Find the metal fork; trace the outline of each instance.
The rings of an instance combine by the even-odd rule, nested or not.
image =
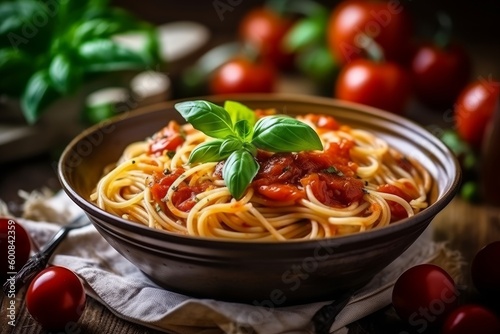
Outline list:
[[[58,246],[70,231],[76,229],[89,225],[91,221],[83,214],[75,218],[70,223],[63,226],[40,251],[31,257],[27,262],[16,274],[13,279],[9,279],[4,283],[2,288],[5,294],[12,291],[12,284],[14,284],[16,292],[27,283],[30,282],[33,277],[46,267],[50,258]]]

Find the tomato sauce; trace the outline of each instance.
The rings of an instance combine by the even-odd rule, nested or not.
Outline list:
[[[334,207],[345,207],[361,200],[364,194],[363,189],[364,185],[363,181],[356,177],[357,165],[350,160],[349,152],[355,143],[348,140],[343,140],[338,143],[332,143],[322,152],[279,153],[273,154],[267,152],[259,151],[256,158],[261,167],[252,184],[256,192],[265,198],[277,201],[283,201],[298,200],[305,197],[305,187],[309,185],[314,195],[321,203]]]
[[[152,141],[149,146],[149,154],[161,155],[165,152],[170,152],[174,151],[184,142],[184,138],[181,133],[179,124],[174,121],[170,121],[167,126],[155,134]]]
[[[407,192],[410,191],[410,185],[414,192],[415,190],[410,184],[406,185],[408,187],[408,191],[404,191],[398,187],[389,184],[385,184],[377,187],[377,191],[392,194],[400,197],[404,199],[405,201],[410,202],[414,197]],[[399,204],[393,201],[388,200],[387,202],[389,206],[391,213],[391,222],[397,221],[408,217],[407,211]]]
[[[356,174],[358,165],[350,159],[350,151],[355,145],[354,140],[342,139],[338,142],[329,143],[322,152],[274,153],[259,150],[256,159],[260,166],[259,170],[251,184],[257,194],[263,198],[271,201],[284,202],[297,201],[306,197],[306,187],[309,186],[314,196],[322,203],[331,207],[342,208],[360,201],[365,194],[364,183]],[[162,154],[166,151],[173,151],[185,141],[176,122],[171,121],[167,126],[154,136],[148,152],[155,154]],[[199,185],[190,186],[183,180],[174,191],[172,198],[172,204],[178,209],[188,213],[198,201],[196,195],[207,190],[213,184],[208,180]],[[172,185],[185,170],[181,168],[163,173],[154,173],[151,186],[152,197],[164,212],[170,212],[164,200],[165,196]],[[378,187],[377,191],[394,194],[409,202],[414,198],[418,197],[418,191],[409,183],[405,183],[403,189],[387,184]],[[319,132],[337,130],[341,127],[333,117],[322,115],[310,115],[304,117],[316,126]],[[407,217],[407,212],[402,206],[392,201],[388,201],[393,222]],[[399,166],[408,172],[412,171],[413,167],[409,161],[403,158],[396,161]],[[218,179],[222,179],[223,160],[216,165],[213,176]],[[270,114],[274,110],[258,110],[263,114]]]
[[[195,186],[190,186],[183,180],[176,188],[172,196],[172,204],[181,211],[189,212],[198,201],[196,195],[205,191],[211,184],[211,182],[207,181]],[[181,167],[171,172],[163,173],[157,173],[153,174],[153,182],[151,189],[152,196],[155,202],[159,204],[162,211],[169,212],[168,208],[163,199],[164,199],[168,191],[172,185],[184,171]]]
[[[327,115],[315,114],[308,114],[303,117],[313,123],[316,127],[318,131],[318,133],[321,133],[327,131],[336,131],[340,129],[340,124],[332,117]]]

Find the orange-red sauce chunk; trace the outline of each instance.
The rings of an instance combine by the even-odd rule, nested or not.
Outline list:
[[[205,191],[211,184],[211,183],[207,181],[195,186],[189,186],[186,182],[182,181],[174,190],[171,200],[174,206],[181,211],[189,212],[197,202],[196,195]],[[181,167],[166,175],[159,173],[153,175],[154,182],[151,188],[152,196],[156,203],[158,203],[164,212],[169,212],[168,208],[164,200],[165,196],[172,185],[184,171]]]
[[[363,188],[364,183],[356,177],[357,165],[351,161],[349,153],[355,142],[345,139],[337,143],[330,143],[324,152],[317,152],[283,153],[271,154],[260,150],[257,156],[260,168],[252,184],[256,192],[266,198],[277,201],[284,201],[297,200],[305,197],[305,187],[310,186],[313,194],[321,203],[334,207],[345,207],[361,200],[364,194]]]
[[[149,146],[149,154],[153,154],[160,155],[165,152],[174,151],[184,142],[184,138],[180,132],[180,127],[178,123],[174,121],[170,121],[167,126],[155,134],[152,141]]]
[[[393,201],[388,200],[387,202],[389,206],[391,213],[391,223],[408,217],[408,214],[404,207],[397,203]],[[384,184],[377,187],[377,191],[392,194],[400,197],[409,202],[413,199],[409,194],[397,187],[393,185],[388,184]]]

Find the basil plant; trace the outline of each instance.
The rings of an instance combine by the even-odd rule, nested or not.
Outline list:
[[[159,50],[155,27],[136,18],[124,9],[111,7],[106,0],[18,0],[0,2],[0,96],[4,95],[20,99],[23,114],[28,123],[33,124],[38,120],[46,107],[60,97],[73,94],[85,82],[106,72],[126,70],[138,70],[151,68],[159,63]],[[142,32],[146,37],[145,46],[140,50],[132,50],[115,41],[112,36],[126,32]]]

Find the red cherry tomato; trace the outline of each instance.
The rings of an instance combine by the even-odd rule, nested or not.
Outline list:
[[[79,319],[83,312],[85,307],[86,295],[82,284],[78,277],[70,270],[66,268],[57,266],[53,266],[45,269],[38,274],[31,282],[26,293],[26,305],[28,310],[32,317],[46,329],[64,329],[69,326],[73,326]]]
[[[248,43],[257,48],[259,54],[263,60],[271,63],[278,68],[287,69],[293,65],[293,53],[287,52],[283,46],[283,39],[293,24],[292,20],[281,16],[270,10],[262,8],[257,8],[247,13],[243,18],[239,26],[239,33],[243,41]]]
[[[443,334],[468,334],[472,333],[491,334],[496,334],[500,333],[500,322],[497,316],[487,309],[479,305],[463,305],[454,310],[447,318],[443,326],[442,331]]]
[[[471,62],[468,55],[460,45],[452,44],[445,48],[441,48],[435,45],[429,44],[424,44],[419,47],[412,58],[411,65],[415,94],[418,99],[425,104],[431,107],[451,107],[461,91],[467,84],[471,74]]]
[[[485,297],[498,299],[500,296],[500,266],[498,266],[498,260],[500,257],[500,240],[487,245],[478,251],[474,257],[471,266],[471,275],[472,281],[477,290]]]
[[[267,93],[273,91],[276,79],[275,71],[272,66],[262,63],[254,63],[245,58],[236,58],[224,64],[214,72],[209,84],[210,90],[213,94],[253,93]]]
[[[499,102],[500,90],[500,82],[483,79],[480,79],[472,82],[463,89],[456,101],[454,111],[455,123],[457,131],[462,138],[474,147],[479,148],[482,143],[482,139],[486,129],[487,125],[491,119],[494,112],[495,108]]]
[[[401,318],[416,328],[418,332],[422,332],[431,327],[442,324],[447,315],[452,310],[457,306],[458,294],[454,281],[447,272],[438,266],[430,264],[422,264],[413,267],[404,272],[397,280],[394,286],[392,297],[392,303],[396,311]]]
[[[24,227],[13,219],[5,218],[0,218],[0,250],[2,257],[2,263],[0,277],[2,284],[13,275],[8,272],[15,272],[19,271],[29,258],[31,247],[30,238]]]
[[[383,50],[386,59],[394,61],[404,61],[408,55],[412,31],[411,19],[401,3],[392,1],[386,2],[382,1],[362,0],[351,0],[342,2],[335,8],[330,17],[327,29],[327,35],[330,51],[343,63],[347,63],[363,56],[363,41],[361,35],[364,34],[374,40]]]
[[[411,94],[411,83],[408,75],[403,68],[394,63],[388,62],[378,62],[362,59],[357,59],[344,66],[337,79],[335,90],[335,96],[340,99],[365,104],[395,113],[402,114]]]

